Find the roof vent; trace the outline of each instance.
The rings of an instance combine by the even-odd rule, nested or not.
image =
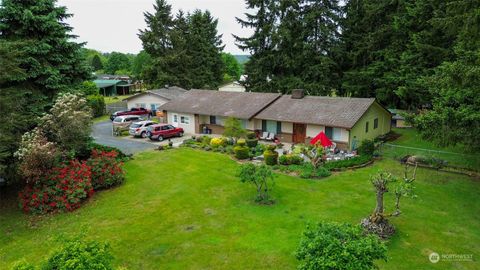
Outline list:
[[[294,99],[301,99],[305,96],[304,89],[293,89],[292,92],[291,98]]]

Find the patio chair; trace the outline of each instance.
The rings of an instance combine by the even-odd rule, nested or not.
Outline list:
[[[265,139],[268,141],[274,141],[275,139],[275,134],[271,133],[269,133],[268,137]]]
[[[268,136],[269,136],[269,132],[263,132],[262,136],[259,138],[262,140],[267,140]]]

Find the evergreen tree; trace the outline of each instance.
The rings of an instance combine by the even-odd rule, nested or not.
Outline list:
[[[95,71],[102,70],[104,68],[100,56],[97,54],[93,56],[91,63],[92,69]]]
[[[191,89],[193,84],[191,71],[192,63],[192,53],[195,53],[195,50],[191,51],[187,38],[190,32],[188,15],[181,10],[176,15],[174,21],[174,26],[171,32],[172,48],[172,52],[168,60],[169,70],[174,77],[172,85],[177,85],[187,89]]]
[[[21,60],[21,65],[27,76],[20,81],[10,82],[9,84],[23,83],[39,89],[51,98],[59,91],[68,89],[70,85],[81,83],[90,77],[90,70],[80,50],[83,45],[70,41],[76,37],[71,34],[72,28],[63,21],[72,16],[68,14],[65,7],[56,6],[56,0],[27,0],[23,1],[3,0],[0,9],[0,40],[11,41],[25,41],[24,56]]]
[[[109,74],[116,74],[118,70],[119,71],[130,73],[131,67],[131,63],[129,57],[125,54],[118,52],[112,52],[108,57],[107,62],[105,66],[105,71]]]
[[[275,52],[277,44],[276,31],[276,22],[278,18],[278,5],[277,1],[271,0],[245,0],[248,9],[256,10],[256,13],[247,13],[245,20],[237,17],[236,19],[244,28],[252,28],[254,32],[250,37],[244,37],[234,36],[238,47],[244,51],[248,51],[251,55],[249,60],[245,65],[245,73],[247,77],[245,84],[249,91],[258,92],[278,92],[270,83],[273,75],[274,63],[276,59]]]
[[[235,80],[239,81],[241,73],[241,68],[239,63],[235,57],[232,54],[228,53],[222,53],[222,61],[224,62],[225,70],[224,82],[229,82]]]
[[[132,74],[138,79],[143,78],[144,73],[145,69],[151,62],[151,57],[148,53],[143,50],[134,58],[132,65]]]
[[[204,12],[196,10],[191,14],[189,16],[189,32],[187,36],[187,50],[191,58],[190,75],[191,75],[192,87],[198,89],[215,89],[223,82],[224,66],[221,56],[221,53],[223,49],[221,37],[217,31],[218,20],[213,18],[208,10]]]

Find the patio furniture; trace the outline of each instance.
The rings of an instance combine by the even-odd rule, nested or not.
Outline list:
[[[275,139],[275,134],[271,133],[269,133],[268,137],[265,139],[268,141],[274,141]]]
[[[266,140],[268,138],[269,134],[269,132],[263,132],[262,136],[259,138],[262,140]]]

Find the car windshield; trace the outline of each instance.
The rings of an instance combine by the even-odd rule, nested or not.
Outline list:
[[[142,124],[135,123],[130,126],[133,128],[138,128],[142,126]]]
[[[116,118],[115,117],[114,122],[118,122],[116,123],[121,122],[122,122],[122,118],[118,118],[120,117]]]

